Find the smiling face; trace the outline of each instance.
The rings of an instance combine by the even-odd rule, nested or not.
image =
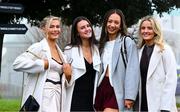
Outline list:
[[[77,23],[77,29],[78,35],[82,38],[87,39],[91,37],[92,35],[92,29],[89,23],[85,20],[81,20],[81,21]]]
[[[144,21],[143,21],[140,27],[140,33],[142,37],[145,41],[147,43],[152,44],[153,43],[153,39],[155,35],[155,33],[153,29],[152,24],[150,21],[146,20]]]
[[[48,37],[48,39],[54,40],[58,38],[59,38],[61,32],[60,25],[60,21],[55,19],[51,21],[50,22],[49,27],[47,24],[46,29],[46,30]]]
[[[107,24],[106,28],[109,36],[109,38],[114,39],[119,31],[120,30],[121,20],[120,16],[118,14],[114,13],[110,16],[109,17],[107,23]]]

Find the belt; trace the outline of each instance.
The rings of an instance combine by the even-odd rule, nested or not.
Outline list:
[[[46,79],[46,82],[50,82],[56,85],[57,84],[61,84],[61,81],[56,81],[58,82],[48,79]]]

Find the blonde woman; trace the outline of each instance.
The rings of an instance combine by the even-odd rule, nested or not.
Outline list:
[[[48,16],[43,19],[40,25],[41,28],[44,34],[45,38],[39,42],[34,44],[29,47],[26,51],[16,58],[13,64],[14,70],[28,73],[27,79],[27,83],[24,88],[24,92],[23,96],[22,105],[23,105],[29,95],[33,94],[33,95],[39,104],[40,105],[39,112],[58,112],[63,111],[63,107],[65,96],[64,81],[69,80],[70,80],[71,68],[70,64],[66,64],[66,59],[61,50],[56,43],[56,41],[59,37],[61,33],[61,27],[60,29],[61,22],[59,17],[52,16]],[[63,72],[65,74],[65,78],[63,74]]]
[[[140,49],[139,51],[141,78],[139,97],[139,108],[141,111],[156,112],[162,111],[167,112],[177,112],[176,108],[175,93],[177,81],[176,64],[175,58],[173,53],[170,47],[163,42],[163,37],[162,32],[159,25],[156,20],[152,17],[150,16],[145,16],[141,21],[139,27],[139,35],[140,39],[139,44]]]

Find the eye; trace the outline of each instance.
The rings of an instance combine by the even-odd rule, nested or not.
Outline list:
[[[54,26],[55,25],[50,25],[49,29],[50,28],[53,28]]]
[[[50,28],[60,28],[60,25],[50,25],[49,29]]]
[[[141,27],[141,30],[144,30],[145,28],[146,27]]]
[[[119,24],[119,21],[117,21],[113,22],[117,25]]]
[[[108,20],[108,23],[112,23],[112,20]]]
[[[152,27],[148,27],[149,30],[152,30]]]
[[[87,27],[91,27],[88,23],[87,26]]]

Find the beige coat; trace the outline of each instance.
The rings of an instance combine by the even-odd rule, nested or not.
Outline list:
[[[37,57],[50,59],[51,57],[50,49],[48,45],[47,40],[44,38],[43,40],[30,46],[28,49],[28,51],[33,52],[33,53],[38,56],[35,56],[28,52],[25,52],[16,58],[13,64],[14,70],[18,71],[25,72],[28,74],[26,82],[24,85],[24,89],[22,101],[22,105],[23,105],[28,96],[33,93],[34,88],[35,89],[34,93],[34,96],[40,105],[40,107],[39,112],[41,112],[42,98],[43,92],[43,88],[45,83],[46,77],[49,71],[49,68],[48,70],[44,70],[44,61],[41,59],[37,59],[39,58]],[[63,81],[62,88],[62,104],[61,102],[62,112],[64,109],[64,101],[66,97],[66,92],[64,86],[65,81],[65,77],[63,75],[62,83]],[[58,49],[59,53],[61,54],[64,61],[66,61],[65,57],[60,49]],[[35,87],[37,81],[37,84],[36,89]],[[39,78],[38,76],[39,73]],[[38,78],[38,82],[37,80]]]
[[[147,76],[147,83],[146,85],[147,97],[148,111],[151,112],[158,112],[161,110],[169,110],[172,112],[176,112],[177,110],[176,105],[175,94],[177,82],[176,61],[173,53],[170,47],[166,45],[165,46],[165,50],[162,52],[160,52],[160,48],[156,45],[155,44],[154,48],[149,64],[149,66]],[[140,50],[139,55],[139,61],[143,53],[142,52],[144,47]],[[141,101],[140,98],[139,101]]]
[[[77,79],[83,75],[85,74],[86,70],[85,63],[81,47],[79,50],[78,47],[73,47],[73,48],[69,50],[65,50],[64,53],[67,57],[71,57],[73,60],[73,61],[71,65],[72,65],[72,70],[73,68],[72,73],[73,71],[72,76],[72,77],[70,82],[68,86],[67,84],[67,91],[66,91],[67,93],[66,102],[67,100],[66,105],[66,111],[64,112],[70,112],[71,103],[72,97],[73,92],[76,79]],[[93,59],[93,66],[94,70],[98,71],[97,72],[95,78],[95,82],[97,82],[98,78],[100,74],[99,75],[100,69],[100,65],[101,63],[98,49],[95,45],[94,47],[93,56],[92,55]],[[68,49],[69,49],[69,47],[69,46],[65,48]],[[96,84],[97,83],[93,84],[96,85]]]

